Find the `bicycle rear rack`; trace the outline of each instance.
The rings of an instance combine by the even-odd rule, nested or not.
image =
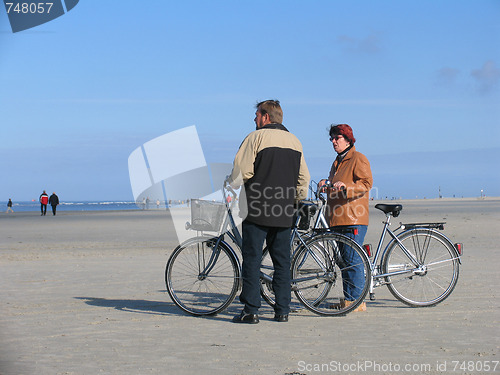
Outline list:
[[[400,228],[403,230],[407,229],[424,228],[433,229],[444,230],[444,224],[446,224],[446,222],[435,222],[433,223],[400,223]]]

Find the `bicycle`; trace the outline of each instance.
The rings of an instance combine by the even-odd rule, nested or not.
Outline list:
[[[433,306],[445,300],[452,292],[457,284],[463,249],[463,243],[454,243],[438,230],[443,230],[446,222],[402,224],[393,232],[389,228],[391,216],[398,217],[403,207],[399,204],[378,204],[374,207],[386,214],[386,218],[373,260],[369,260],[372,277],[369,294],[370,300],[375,300],[374,288],[379,286],[386,285],[394,297],[407,305],[414,307],[424,307]],[[382,252],[382,246],[387,232],[391,239]],[[371,255],[371,245],[363,246],[370,257]]]
[[[175,304],[185,312],[196,316],[213,315],[222,311],[232,303],[241,285],[241,265],[237,254],[233,248],[225,239],[225,234],[241,252],[241,236],[232,215],[232,208],[236,200],[236,193],[225,181],[223,187],[224,203],[214,203],[198,200],[192,200],[192,223],[187,223],[188,228],[202,232],[202,234],[186,241],[175,248],[166,264],[165,279],[168,293]],[[309,230],[309,222],[312,217],[311,212],[317,208],[313,202],[302,202],[299,213],[310,210],[305,219],[301,213],[297,216],[290,241],[292,261],[292,290],[302,304],[315,313],[325,315],[343,315],[355,309],[363,300],[370,286],[371,274],[368,257],[360,246],[345,235],[318,228],[327,226],[321,208],[316,218],[313,231]],[[341,273],[348,267],[343,265],[342,254],[349,246],[357,256],[366,276],[364,285],[359,289],[359,295],[350,306],[340,306],[339,302],[343,296],[341,292]],[[275,303],[272,296],[272,269],[264,264],[261,268],[261,294],[271,306]],[[226,214],[221,225],[218,212],[225,205]],[[204,235],[202,231],[217,231],[223,233],[217,236]],[[229,201],[226,195],[228,191],[232,197]],[[267,250],[263,249],[263,259]]]

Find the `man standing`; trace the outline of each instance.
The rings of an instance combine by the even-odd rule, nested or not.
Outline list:
[[[233,318],[233,322],[254,324],[259,322],[258,311],[261,305],[260,286],[260,269],[264,240],[266,241],[273,263],[274,271],[272,284],[276,300],[274,321],[288,322],[291,295],[290,274],[290,239],[295,201],[306,198],[309,179],[309,172],[304,158],[300,141],[282,125],[283,113],[278,100],[267,100],[257,104],[255,116],[256,130],[248,135],[242,143],[236,155],[230,180],[233,187],[244,185],[246,197],[246,207],[239,207],[247,210],[247,215],[242,224],[242,252],[243,256],[242,273],[243,285],[240,300],[245,306],[241,313]]]
[[[8,206],[6,213],[12,212],[13,214],[14,212],[12,208],[13,204],[13,203],[10,197],[7,204],[7,208]]]
[[[47,206],[49,197],[47,195],[45,190],[42,191],[44,192],[40,195],[39,200],[40,204],[41,202],[41,216],[47,215],[46,214]]]
[[[52,192],[54,193],[50,196],[49,201],[48,201],[52,208],[53,215],[55,216],[56,214],[56,208],[59,203],[59,199],[55,192]]]

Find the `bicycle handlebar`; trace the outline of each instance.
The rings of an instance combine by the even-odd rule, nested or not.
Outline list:
[[[327,188],[334,188],[334,186],[332,182],[327,180],[325,180],[325,183],[320,187],[319,188],[319,183],[318,181],[317,186],[318,186],[315,192],[315,195],[317,199],[321,199],[324,203],[326,200],[326,198],[321,195]],[[344,195],[346,191],[347,190],[345,186],[343,186],[339,189],[337,190],[341,191]]]
[[[233,189],[229,182],[231,176],[227,176],[225,180],[224,180],[222,192],[223,192],[224,201],[225,202],[229,209],[234,203],[236,201],[237,195],[236,191]],[[228,191],[231,195],[231,199],[229,203],[228,201],[228,197],[226,193]]]
[[[224,181],[224,188],[230,192],[233,196],[234,197],[236,197],[237,194],[231,186],[229,182],[229,177],[228,175]]]

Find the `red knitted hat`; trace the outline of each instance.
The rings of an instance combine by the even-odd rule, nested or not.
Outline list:
[[[345,124],[341,124],[333,126],[332,126],[330,130],[330,136],[340,135],[344,136],[344,138],[351,143],[354,144],[356,140],[353,134],[352,128],[349,125]]]

